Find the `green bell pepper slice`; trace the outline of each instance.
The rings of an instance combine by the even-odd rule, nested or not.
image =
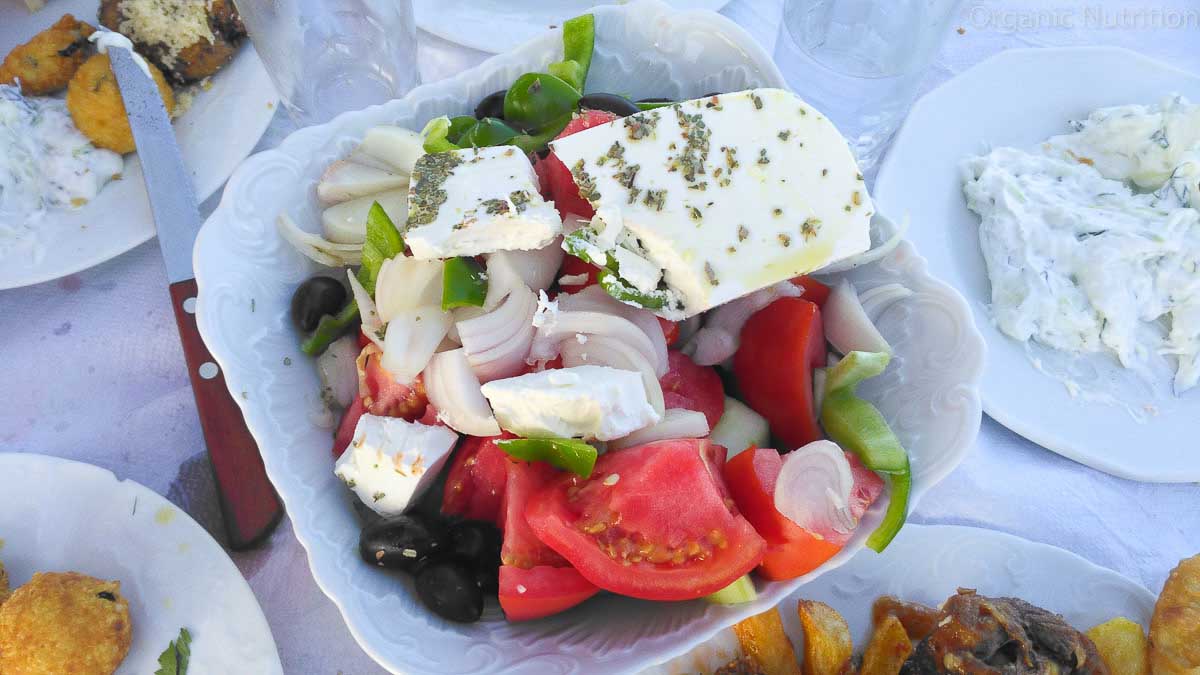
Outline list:
[[[559,77],[546,73],[527,73],[517,78],[506,94],[504,102],[504,118],[508,123],[517,125],[528,130],[539,130],[550,123],[560,119],[565,114],[574,112],[581,97],[580,92],[570,84]]]
[[[363,245],[362,262],[357,275],[364,288],[373,296],[379,271],[384,261],[404,253],[405,245],[399,231],[379,203],[374,201],[368,213],[366,225],[366,237]]]
[[[595,31],[594,15],[586,14],[566,21],[563,25],[563,35],[564,57],[563,61],[550,64],[548,68],[549,72],[571,85],[581,93],[584,89],[594,49]]]
[[[476,121],[464,131],[456,143],[463,147],[488,147],[504,145],[520,134],[514,129],[501,120],[493,118],[486,118]]]
[[[666,303],[665,295],[660,292],[643,292],[633,287],[609,268],[603,268],[598,275],[599,286],[610,296],[624,303],[636,305],[651,310],[661,309]]]
[[[326,315],[322,317],[313,333],[301,342],[301,350],[306,354],[313,357],[320,355],[332,342],[359,325],[360,321],[360,314],[357,304],[352,300],[336,315]]]
[[[466,306],[479,307],[483,306],[487,293],[488,286],[483,266],[472,257],[457,257],[446,259],[443,264],[443,293],[441,307],[443,311]]]
[[[542,461],[585,478],[591,476],[598,454],[596,448],[582,440],[558,438],[528,438],[503,440],[497,441],[497,445],[513,458],[524,461]]]
[[[867,546],[878,552],[882,551],[893,539],[906,521],[911,487],[911,470],[909,456],[879,410],[872,404],[858,397],[854,391],[862,380],[882,374],[891,359],[887,353],[851,352],[837,364],[827,370],[824,401],[821,412],[821,424],[827,434],[842,447],[854,453],[867,468],[885,475],[891,486],[889,504],[882,523],[868,538]]]

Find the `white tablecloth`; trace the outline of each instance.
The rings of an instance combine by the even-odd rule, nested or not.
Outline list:
[[[152,242],[94,269],[34,287],[0,292],[0,451],[45,453],[95,463],[166,495],[221,537],[213,487],[168,299],[157,245]],[[985,418],[976,448],[959,469],[923,500],[914,517],[917,522],[964,524],[997,529],[1069,549],[1157,591],[1177,560],[1200,551],[1200,492],[1195,485],[1148,485],[1113,478],[1049,453]],[[969,0],[922,87],[927,90],[996,51],[1016,46],[1112,44],[1134,49],[1200,73],[1200,4],[1196,0],[1059,2],[1037,0],[984,2]],[[383,672],[355,644],[336,609],[312,581],[303,552],[286,521],[262,549],[233,556],[253,588],[269,620],[287,673],[365,674]],[[419,54],[423,79],[433,81],[475,64],[488,56],[421,33]],[[771,50],[781,0],[734,0],[723,10]],[[259,147],[274,147],[291,125],[279,115]],[[1195,439],[1180,439],[1179,452],[1196,451]],[[215,198],[204,205],[206,214],[215,206]]]

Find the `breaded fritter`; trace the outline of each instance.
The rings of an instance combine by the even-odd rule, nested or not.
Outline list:
[[[44,675],[50,673],[80,675],[111,675],[127,655],[131,643],[132,633],[128,601],[120,594],[120,582],[104,581],[73,572],[35,574],[30,582],[16,590],[0,608],[0,673],[7,675]]]
[[[1200,555],[1183,561],[1172,571],[1167,580],[1153,612],[1149,635],[1151,672],[1155,675],[1182,675],[1200,672]]]
[[[2,561],[0,561],[0,606],[6,601],[10,594],[10,587],[7,572]]]
[[[96,146],[124,154],[135,151],[135,142],[126,115],[126,110],[107,54],[96,54],[84,63],[69,83],[66,99],[67,108],[76,127]],[[160,71],[152,64],[148,64],[169,114],[176,108],[174,94]]]
[[[88,55],[88,37],[95,29],[88,24],[77,20],[70,14],[65,14],[52,26],[35,35],[31,40],[14,48],[0,65],[0,84],[13,84],[19,80],[23,94],[39,96],[53,93],[65,87]]]
[[[195,82],[213,74],[231,60],[246,35],[245,29],[231,0],[101,0],[100,24],[125,35],[134,42],[136,49],[162,70],[169,79],[179,85]]]

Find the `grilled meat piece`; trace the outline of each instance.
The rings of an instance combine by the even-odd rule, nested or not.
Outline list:
[[[961,589],[944,604],[936,629],[918,644],[913,654],[902,668],[901,675],[931,675],[935,673],[952,673],[966,675],[1110,675],[1092,640],[1070,626],[1059,616],[1019,599],[1011,598],[985,598],[970,590]]]
[[[135,44],[136,50],[161,69],[168,79],[180,85],[195,82],[213,74],[231,60],[247,33],[231,0],[101,0],[99,16],[101,24],[128,37]]]

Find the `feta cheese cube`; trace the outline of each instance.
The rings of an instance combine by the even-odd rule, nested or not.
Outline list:
[[[527,250],[538,249],[550,244],[561,231],[562,221],[553,205],[544,201],[539,192],[537,178],[527,156],[516,147],[500,146],[426,154],[417,160],[408,192],[408,215],[405,239],[414,257],[427,259],[477,255],[502,250]]]
[[[369,508],[384,516],[399,514],[433,483],[458,440],[457,434],[448,428],[409,422],[403,419],[365,414],[358,421],[352,442],[336,463],[334,472]]]
[[[526,437],[576,437],[606,441],[623,437],[634,431],[658,423],[660,416],[648,401],[640,373],[603,366],[577,366],[569,368],[542,371],[487,383],[482,388],[502,429]]]
[[[749,293],[865,251],[870,247],[869,223],[874,209],[853,155],[833,123],[794,94],[779,89],[756,89],[685,102],[631,116],[551,142],[552,149],[572,172],[584,196],[597,208],[591,226],[565,242],[602,263],[610,253],[618,264],[618,275],[638,292],[665,291],[666,304],[655,312],[670,319],[682,319]],[[658,279],[653,270],[661,270],[663,283],[655,289]]]

